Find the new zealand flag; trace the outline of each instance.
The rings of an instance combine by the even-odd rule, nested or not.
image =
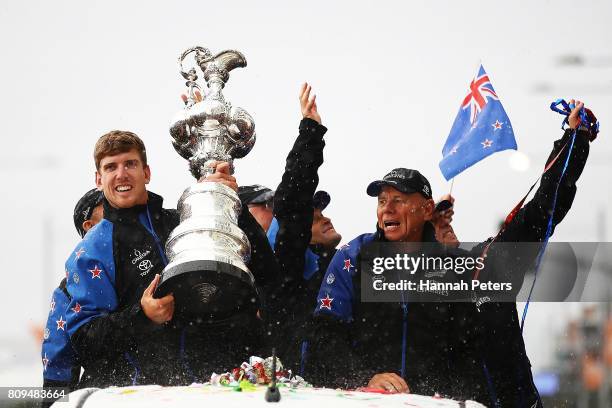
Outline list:
[[[469,167],[495,152],[510,149],[516,150],[517,146],[510,121],[482,65],[481,65],[475,78],[471,81],[468,93],[463,102],[442,151],[443,157],[439,166],[445,178],[449,180]]]

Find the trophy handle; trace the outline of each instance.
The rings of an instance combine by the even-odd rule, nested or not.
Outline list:
[[[190,54],[194,52],[196,53],[196,62],[197,58],[201,58],[208,59],[212,57],[211,51],[204,47],[199,46],[195,46],[187,49],[179,56],[178,61],[179,59],[180,70],[181,74],[185,77],[185,72],[183,68],[183,62],[186,57]],[[199,61],[198,64],[199,66]]]
[[[214,60],[221,69],[229,73],[232,70],[236,68],[242,68],[247,66],[247,61],[243,54],[238,51],[232,50],[226,50],[219,53],[213,57],[207,60],[202,62],[207,64],[210,60]],[[199,63],[202,68],[204,68],[202,64]]]
[[[187,80],[185,84],[188,88],[186,106],[189,107],[193,106],[197,101],[195,97],[195,89],[199,90],[202,95],[202,90],[198,83],[196,82],[198,78],[195,68],[191,68],[189,71],[185,72],[183,65],[183,62],[186,57],[193,52],[197,53],[196,54],[196,59],[199,56],[207,57],[212,55],[211,51],[201,46],[196,46],[188,49],[183,52],[178,59],[180,68],[179,73]]]
[[[209,56],[205,54],[196,52],[196,61],[204,73],[204,77],[207,82],[215,82],[219,81],[221,83],[220,87],[222,88],[229,78],[229,72],[236,68],[246,67],[247,64],[246,59],[242,53],[234,50],[227,50],[219,53],[214,56]]]

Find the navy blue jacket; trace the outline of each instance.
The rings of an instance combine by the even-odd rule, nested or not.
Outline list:
[[[79,379],[81,366],[78,362],[74,351],[70,342],[66,327],[66,311],[70,302],[70,297],[66,289],[66,279],[63,279],[60,284],[53,292],[50,304],[49,316],[44,331],[41,355],[43,367],[43,387],[67,387],[73,389],[77,384]]]

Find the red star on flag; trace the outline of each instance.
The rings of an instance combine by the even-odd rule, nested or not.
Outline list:
[[[483,148],[487,148],[491,147],[491,146],[493,142],[491,140],[487,139],[485,139],[485,141],[480,143],[483,145]]]
[[[77,259],[77,261],[84,252],[85,254],[85,250],[82,248],[79,249],[79,250],[75,252],[75,259]]]
[[[57,326],[56,330],[61,330],[65,331],[65,327],[66,321],[64,321],[62,316],[60,316],[60,320],[56,321]]]
[[[94,269],[88,271],[92,273],[92,279],[96,278],[101,279],[100,274],[102,271],[103,270],[99,269],[97,265],[96,265]]]
[[[54,299],[53,298],[50,304],[50,313],[53,313],[55,309],[55,306],[56,304]]]
[[[46,353],[45,353],[43,358],[42,361],[44,367],[44,371],[46,371],[48,363],[51,361],[47,358]]]
[[[75,306],[72,308],[70,309],[75,313],[79,313],[81,311],[81,307],[79,303],[77,302]]]
[[[326,308],[329,310],[331,310],[331,304],[334,299],[329,297],[329,294],[326,294],[326,297],[322,299],[320,299],[321,304],[319,309]]]
[[[346,270],[350,272],[350,268],[355,266],[351,264],[351,262],[350,258],[344,260],[344,265],[343,270]]]
[[[492,125],[494,129],[495,130],[493,131],[498,130],[502,129],[502,123],[500,123],[497,119],[496,122],[492,124]]]

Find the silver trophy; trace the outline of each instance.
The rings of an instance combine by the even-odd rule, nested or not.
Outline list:
[[[238,195],[230,188],[219,183],[205,182],[194,184],[185,190],[178,202],[180,223],[172,232],[166,244],[166,254],[169,262],[163,272],[156,296],[175,293],[175,315],[207,319],[228,317],[238,309],[252,306],[257,295],[253,276],[246,265],[250,257],[250,246],[247,236],[236,224],[242,208]],[[222,91],[229,77],[229,72],[235,68],[246,66],[246,59],[240,52],[229,50],[213,55],[207,48],[193,47],[183,52],[179,59],[181,74],[187,81],[187,99],[185,108],[174,117],[170,129],[173,146],[180,155],[188,160],[191,173],[197,180],[214,172],[210,165],[217,160],[233,163],[233,159],[244,157],[252,148],[256,139],[253,119],[245,110],[235,107],[225,100]],[[206,94],[197,82],[198,76],[194,67],[185,72],[182,64],[190,54],[195,54],[195,61],[203,73],[206,84]],[[204,98],[198,102],[197,92]]]

